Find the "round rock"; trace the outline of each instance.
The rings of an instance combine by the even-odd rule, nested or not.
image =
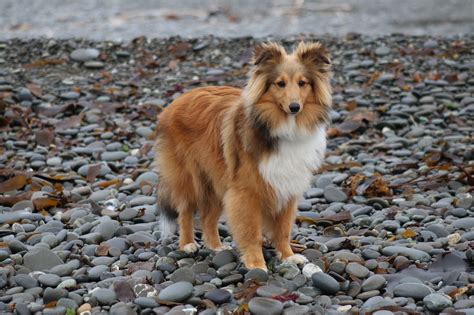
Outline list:
[[[63,264],[63,261],[54,253],[50,250],[43,247],[38,247],[31,250],[25,254],[24,259],[24,266],[34,271],[48,270],[55,266]]]
[[[332,186],[327,186],[324,190],[324,195],[325,199],[329,202],[343,202],[347,200],[347,196],[343,191],[336,187]]]
[[[212,260],[213,264],[218,268],[219,268],[227,264],[235,261],[237,259],[231,250],[222,250],[215,255]]]
[[[43,274],[38,277],[39,282],[45,286],[51,287],[55,287],[61,282],[61,278],[58,276],[54,274]]]
[[[21,286],[26,289],[28,289],[39,286],[38,285],[38,281],[34,278],[26,274],[18,274],[14,276],[14,279],[17,285]]]
[[[101,305],[109,305],[113,303],[116,299],[116,295],[114,291],[110,289],[105,289],[101,288],[94,291],[93,290],[92,296],[94,296]]]
[[[245,276],[245,280],[253,279],[259,282],[266,282],[268,279],[268,273],[265,271],[259,268],[255,268],[257,269],[252,269],[247,272]]]
[[[402,283],[396,286],[395,286],[393,291],[395,296],[400,297],[410,297],[416,300],[420,300],[425,298],[428,295],[432,293],[431,289],[425,285],[420,283]]]
[[[70,56],[71,59],[76,61],[80,61],[82,62],[91,60],[95,59],[99,56],[100,52],[96,49],[92,48],[81,48],[73,51]]]
[[[362,284],[362,290],[365,291],[378,290],[385,286],[386,282],[386,279],[381,275],[377,275],[374,275],[365,280]]]
[[[453,305],[452,300],[447,296],[443,294],[437,293],[433,293],[428,295],[423,298],[423,302],[427,309],[434,312],[439,312]]]
[[[368,276],[370,273],[370,272],[366,267],[354,262],[351,262],[347,264],[346,268],[346,272],[361,279],[368,277]]]
[[[227,290],[221,289],[217,289],[206,292],[204,296],[207,300],[208,299],[217,304],[221,304],[226,303],[230,301],[232,295]]]
[[[160,292],[158,296],[160,300],[175,302],[184,302],[192,296],[193,288],[192,284],[188,282],[177,282],[167,287]]]
[[[260,297],[254,297],[249,301],[248,306],[251,313],[257,315],[277,315],[282,313],[283,309],[283,304],[279,301],[272,299]]]
[[[327,294],[333,294],[337,293],[340,289],[340,286],[338,282],[332,277],[322,272],[317,272],[312,275],[312,278],[313,286],[320,289],[323,292]]]

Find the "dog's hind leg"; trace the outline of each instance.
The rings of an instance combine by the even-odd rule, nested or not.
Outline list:
[[[189,205],[183,203],[178,207],[179,217],[178,215],[179,233],[179,248],[184,251],[188,253],[196,252],[198,250],[198,246],[194,239],[194,235],[193,218],[195,209]]]
[[[222,243],[221,243],[218,231],[218,222],[222,211],[222,207],[219,201],[214,200],[209,202],[208,206],[201,207],[201,216],[200,218],[204,242],[207,247],[213,250],[222,250]]]

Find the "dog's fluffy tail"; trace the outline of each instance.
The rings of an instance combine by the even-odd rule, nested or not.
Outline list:
[[[160,232],[161,239],[165,238],[175,233],[177,229],[177,225],[176,221],[178,214],[167,202],[158,202],[158,210],[160,214]]]
[[[175,233],[177,229],[177,222],[178,212],[171,206],[169,193],[165,183],[161,180],[159,180],[157,195],[157,210],[159,214],[160,232],[161,239],[165,238]]]

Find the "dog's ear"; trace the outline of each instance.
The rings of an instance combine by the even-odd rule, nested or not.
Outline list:
[[[270,62],[278,63],[284,55],[286,53],[283,47],[277,44],[272,42],[262,43],[257,45],[254,50],[252,63],[256,66],[263,65]]]
[[[328,50],[319,42],[309,43],[300,42],[295,50],[295,54],[299,59],[302,63],[307,64],[310,68],[315,67],[315,69],[321,73],[325,73],[331,71],[331,62]]]

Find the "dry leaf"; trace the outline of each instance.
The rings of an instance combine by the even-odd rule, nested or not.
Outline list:
[[[374,122],[378,119],[378,115],[376,111],[367,109],[365,108],[361,108],[348,113],[347,118],[353,121],[364,122]]]
[[[109,244],[103,242],[96,248],[96,252],[95,250],[97,256],[107,256],[109,251],[110,245],[107,245]]]
[[[18,174],[18,175],[8,179],[0,184],[0,193],[3,193],[20,189],[25,186],[27,182],[27,178],[26,175],[22,174]]]
[[[60,202],[59,201],[58,199],[48,198],[38,198],[33,200],[33,204],[35,208],[36,211],[46,210],[47,209],[58,206]]]
[[[372,85],[378,78],[379,80],[380,74],[381,76],[380,72],[376,71],[372,73],[367,83],[367,85]]]
[[[67,129],[74,127],[76,127],[80,125],[82,121],[84,114],[84,112],[82,112],[78,115],[76,115],[65,119],[61,121],[56,125],[56,129],[62,130]]]
[[[25,65],[23,67],[26,69],[31,70],[29,69],[39,68],[51,65],[59,65],[65,63],[65,60],[61,59],[41,59]]]
[[[430,80],[435,81],[437,81],[441,79],[441,78],[440,74],[436,71],[433,71],[429,73],[427,78]]]
[[[171,20],[175,21],[180,19],[180,16],[178,14],[174,13],[167,13],[169,14],[165,14],[164,16],[166,20]]]
[[[47,147],[54,142],[54,139],[55,135],[54,130],[50,129],[45,129],[37,132],[36,132],[35,136],[35,140],[37,144]]]
[[[307,249],[308,248],[304,245],[297,243],[293,241],[291,241],[290,244],[291,249],[296,253],[300,253]]]
[[[451,83],[458,81],[458,75],[456,73],[453,73],[445,75],[445,80]]]
[[[30,91],[33,95],[39,98],[43,97],[42,96],[42,90],[40,86],[36,84],[30,83],[31,84],[26,84],[26,86]]]
[[[236,310],[231,314],[235,315],[246,315],[250,314],[249,308],[247,303],[243,304],[240,304]]]
[[[335,170],[339,171],[345,169],[349,169],[353,167],[361,167],[362,165],[361,163],[357,162],[345,162],[347,163],[333,164],[326,164],[322,166],[319,170],[321,172],[335,171]]]
[[[294,303],[299,297],[299,295],[294,293],[289,293],[291,294],[286,294],[275,296],[272,298],[281,302],[293,301]]]
[[[95,179],[100,173],[101,168],[101,164],[96,164],[89,167],[86,179],[89,182],[93,182]]]
[[[106,181],[102,181],[98,183],[97,182],[97,186],[101,187],[102,188],[106,188],[113,185],[117,185],[121,183],[122,182],[118,179],[114,179]],[[99,170],[100,172],[100,167]]]
[[[353,176],[347,181],[350,186],[352,195],[360,195],[370,197],[391,196],[391,192],[389,187],[387,183],[379,173],[375,173],[372,177],[367,177],[361,174],[357,174]]]
[[[401,234],[402,237],[407,239],[408,238],[413,238],[417,236],[417,233],[410,229],[407,229],[402,233]]]
[[[412,79],[415,83],[419,83],[423,82],[423,79],[420,73],[419,72],[415,72],[412,77]]]
[[[181,42],[171,46],[168,50],[177,58],[184,59],[192,48],[191,44],[190,44],[186,42]]]
[[[33,193],[32,191],[29,191],[13,196],[0,196],[0,205],[5,206],[11,207],[12,206],[18,202],[25,200],[30,200]]]
[[[447,294],[449,296],[454,299],[456,299],[461,296],[469,290],[469,288],[467,287],[460,287],[462,288],[457,288]]]
[[[345,104],[345,108],[349,111],[352,111],[356,109],[357,107],[357,102],[356,100],[352,100],[350,101]]]
[[[258,283],[256,280],[252,279],[253,280],[249,280],[245,281],[243,285],[235,292],[234,296],[236,300],[242,299],[246,302],[247,302],[256,295],[256,290],[263,284]]]
[[[57,305],[57,301],[52,301],[44,305],[45,308],[52,308],[56,306]]]

